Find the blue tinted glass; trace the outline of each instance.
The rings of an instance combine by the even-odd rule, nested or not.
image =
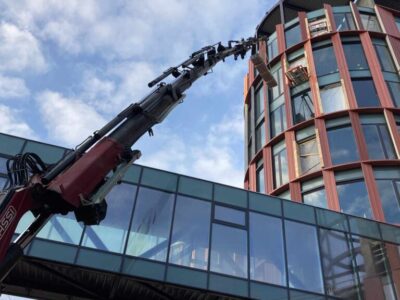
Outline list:
[[[286,48],[288,48],[296,44],[300,43],[302,39],[301,30],[300,26],[298,25],[296,26],[291,28],[287,30],[286,30],[285,34],[286,42]]]
[[[372,214],[369,199],[368,193],[364,181],[359,181],[342,184],[338,184],[337,189],[341,210],[343,212],[349,214],[367,218],[372,218]]]
[[[256,184],[257,192],[263,193],[267,192],[265,190],[265,183],[264,168],[262,167],[258,169],[257,168],[256,175]]]
[[[373,80],[369,79],[353,79],[352,82],[358,106],[359,107],[373,107],[380,106],[380,104]]]
[[[302,93],[292,97],[292,106],[294,123],[298,123],[309,119],[313,117],[314,117],[314,108],[311,96],[311,91],[309,90]]]
[[[220,206],[216,205],[215,208],[214,217],[215,219],[227,222],[233,223],[244,226],[246,223],[245,212],[240,210]]]
[[[24,148],[24,153],[31,152],[32,152],[40,156],[40,157],[45,163],[49,164],[53,164],[59,161],[63,156],[65,152],[65,149],[50,145],[29,141],[28,141],[25,147]]]
[[[323,267],[324,273],[325,287],[329,295],[347,299],[357,299],[357,292],[356,275],[353,264],[350,245],[346,234],[340,232],[320,229],[321,254],[324,268]]]
[[[8,155],[15,155],[19,153],[21,153],[23,144],[26,141],[20,138],[0,134],[0,153]]]
[[[400,82],[387,82],[388,87],[395,106],[398,107],[400,107]]]
[[[383,71],[392,72],[396,72],[396,69],[390,53],[388,48],[384,45],[381,45],[375,44],[375,49]]]
[[[256,108],[255,112],[256,116],[255,114],[256,120],[264,111],[264,92],[263,85],[261,85],[255,92],[255,108]]]
[[[283,241],[282,222],[280,218],[271,217],[255,213],[250,213],[250,279],[280,285],[286,285],[286,278]]]
[[[361,43],[352,43],[348,44],[343,44],[343,47],[348,67],[349,71],[358,70],[365,70],[369,69],[369,68]]]
[[[289,273],[289,286],[295,288],[317,292],[324,292],[323,286],[319,253],[319,249],[317,241],[316,227],[286,220],[285,223],[286,241],[288,273]]]
[[[169,234],[172,217],[172,211],[174,199],[174,194],[144,188],[140,188],[134,213],[126,252],[129,255],[137,256],[155,260],[164,261],[166,260],[169,238]]]
[[[268,44],[268,60],[271,61],[278,53],[278,45],[276,37],[275,39],[271,40]]]
[[[315,66],[316,70],[317,76],[320,76],[338,72],[338,68],[336,60],[334,51],[332,46],[329,46],[325,47],[313,50]]]
[[[40,231],[37,236],[41,238],[67,243],[74,244],[79,244],[81,237],[83,229],[83,225],[77,222],[73,213],[70,213],[64,216],[60,215],[56,215],[51,218],[47,223]]]
[[[248,275],[247,270],[247,232],[240,229],[217,224],[213,224],[212,242],[210,271],[240,277],[247,278]]]
[[[3,157],[0,157],[0,173],[7,174],[7,169],[6,165],[7,159]]]
[[[211,203],[193,199],[188,197],[178,196],[175,211],[169,258],[169,262],[172,263],[189,267],[207,270],[209,247],[210,217],[211,217]]]
[[[335,165],[359,160],[358,150],[356,145],[354,136],[353,131],[351,127],[344,127],[340,128],[328,130],[328,138],[331,156],[332,163]]]
[[[378,180],[376,181],[380,196],[385,217],[385,221],[391,223],[395,223],[400,224],[400,210],[399,201],[400,201],[398,193],[396,193],[394,182],[390,180]]]
[[[334,13],[334,17],[337,31],[355,30],[355,25],[353,20],[352,13]]]
[[[7,180],[5,178],[1,177],[0,178],[0,191],[3,189]]]
[[[115,186],[107,197],[106,200],[108,205],[106,218],[99,225],[91,226],[87,226],[82,243],[83,246],[110,251],[122,253],[124,250],[127,234],[135,197],[137,187],[133,185],[123,184]]]

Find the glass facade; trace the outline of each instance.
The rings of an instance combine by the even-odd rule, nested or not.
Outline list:
[[[373,218],[367,190],[364,180],[356,180],[358,181],[345,182],[337,183],[337,189],[341,210],[342,212],[353,215],[365,218]]]
[[[361,14],[360,14],[362,22],[364,29],[368,31],[372,31],[381,32],[381,30],[377,17],[374,15],[372,15],[363,13]]]
[[[287,152],[286,150],[285,141],[283,141],[273,147],[273,157],[274,179],[274,187],[278,187],[287,182],[288,182],[288,171]]]
[[[293,120],[294,124],[299,123],[305,121],[314,117],[314,107],[311,96],[311,92],[309,89],[298,94],[293,96],[292,99]]]
[[[359,160],[358,150],[355,141],[353,131],[351,126],[344,126],[342,127],[332,128],[327,131],[328,138],[331,158],[333,164],[339,164],[346,163]]]
[[[329,113],[337,111],[346,109],[346,104],[343,89],[340,83],[334,83],[336,84],[331,84],[320,88],[320,95],[321,99],[322,109],[324,113]]]
[[[321,76],[330,74],[338,72],[338,68],[333,48],[330,44],[329,46],[326,46],[319,48],[314,49],[313,52],[317,76]]]
[[[375,107],[380,106],[380,104],[378,96],[372,79],[353,79],[352,81],[354,92],[355,94],[358,107]]]
[[[378,223],[322,209],[184,176],[134,165],[120,185],[116,186],[107,198],[109,206],[107,217],[99,226],[82,226],[75,221],[72,215],[54,217],[42,230],[27,251],[28,256],[75,265],[81,268],[89,267],[104,272],[119,272],[123,276],[133,276],[236,296],[263,298],[259,295],[279,295],[285,299],[327,299],[334,296],[343,299],[355,299],[374,296],[377,290],[387,297],[396,296],[396,291],[392,283],[398,267],[395,262],[400,259],[398,252],[393,252],[399,244],[400,228]],[[349,208],[344,204],[366,187],[356,185],[363,181],[350,181],[338,173],[338,187],[344,187],[345,191],[338,190],[343,210],[364,216],[362,200],[356,208]],[[325,201],[323,182],[317,178],[302,184],[304,202],[321,206]],[[397,183],[396,170],[376,170],[376,181]],[[21,221],[19,228],[23,228],[32,219],[28,216]],[[373,291],[369,288],[372,283],[375,287]]]
[[[364,70],[368,70],[369,68],[362,46],[363,45],[359,42],[355,43],[355,42],[351,43],[345,43],[343,44],[343,48],[345,55],[347,64],[349,71]]]
[[[294,45],[300,43],[302,39],[301,30],[301,29],[299,25],[296,25],[290,28],[285,31],[286,47],[287,48],[289,48]]]
[[[348,12],[346,13],[334,13],[334,18],[336,26],[336,30],[339,31],[356,30],[353,18],[352,13]]]

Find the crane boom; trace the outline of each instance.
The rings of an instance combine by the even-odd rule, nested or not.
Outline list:
[[[123,174],[131,163],[140,157],[140,152],[130,150],[137,140],[147,132],[152,133],[152,127],[163,121],[172,109],[183,100],[185,96],[184,92],[198,79],[207,74],[218,63],[228,57],[233,56],[235,60],[239,57],[243,58],[250,48],[254,54],[256,47],[261,38],[252,37],[245,40],[237,41],[229,41],[227,48],[220,43],[205,47],[195,52],[186,60],[177,66],[169,68],[158,77],[149,83],[149,87],[157,86],[151,93],[138,102],[130,105],[102,128],[84,141],[73,151],[53,167],[44,171],[34,167],[35,163],[42,166],[40,158],[26,154],[15,159],[14,163],[18,163],[19,172],[24,163],[30,159],[31,163],[23,173],[18,173],[15,177],[14,184],[0,194],[0,282],[4,279],[23,254],[23,250],[52,215],[58,213],[65,214],[73,210],[77,220],[82,221],[87,225],[98,224],[106,215],[106,204],[103,198]],[[32,211],[36,218],[34,222],[10,245],[11,240],[18,222],[26,211]],[[161,81],[171,75],[176,78],[168,84]],[[112,178],[106,179],[108,174],[114,170]],[[8,176],[14,176],[11,169]],[[29,178],[25,175],[29,173]]]

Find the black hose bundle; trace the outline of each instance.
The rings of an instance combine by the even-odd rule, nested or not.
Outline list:
[[[22,186],[26,184],[29,180],[32,175],[37,174],[42,174],[47,169],[46,165],[38,155],[34,153],[26,153],[22,154],[18,154],[7,161],[7,168],[8,184],[7,189],[16,186]]]

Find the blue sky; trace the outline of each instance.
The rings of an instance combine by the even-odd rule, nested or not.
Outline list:
[[[196,0],[106,1],[78,0],[62,1],[44,0],[28,1],[8,0],[0,2],[0,131],[63,146],[73,147],[129,104],[138,101],[151,91],[146,84],[159,75],[163,70],[184,60],[194,51],[206,45],[254,35],[255,27],[274,2],[257,0]],[[243,136],[243,77],[247,69],[247,60],[234,62],[232,58],[224,64],[217,65],[213,73],[197,81],[187,93],[186,99],[164,122],[154,128],[155,137],[144,137],[134,148],[140,149],[143,155],[138,163],[241,187],[244,173]]]

